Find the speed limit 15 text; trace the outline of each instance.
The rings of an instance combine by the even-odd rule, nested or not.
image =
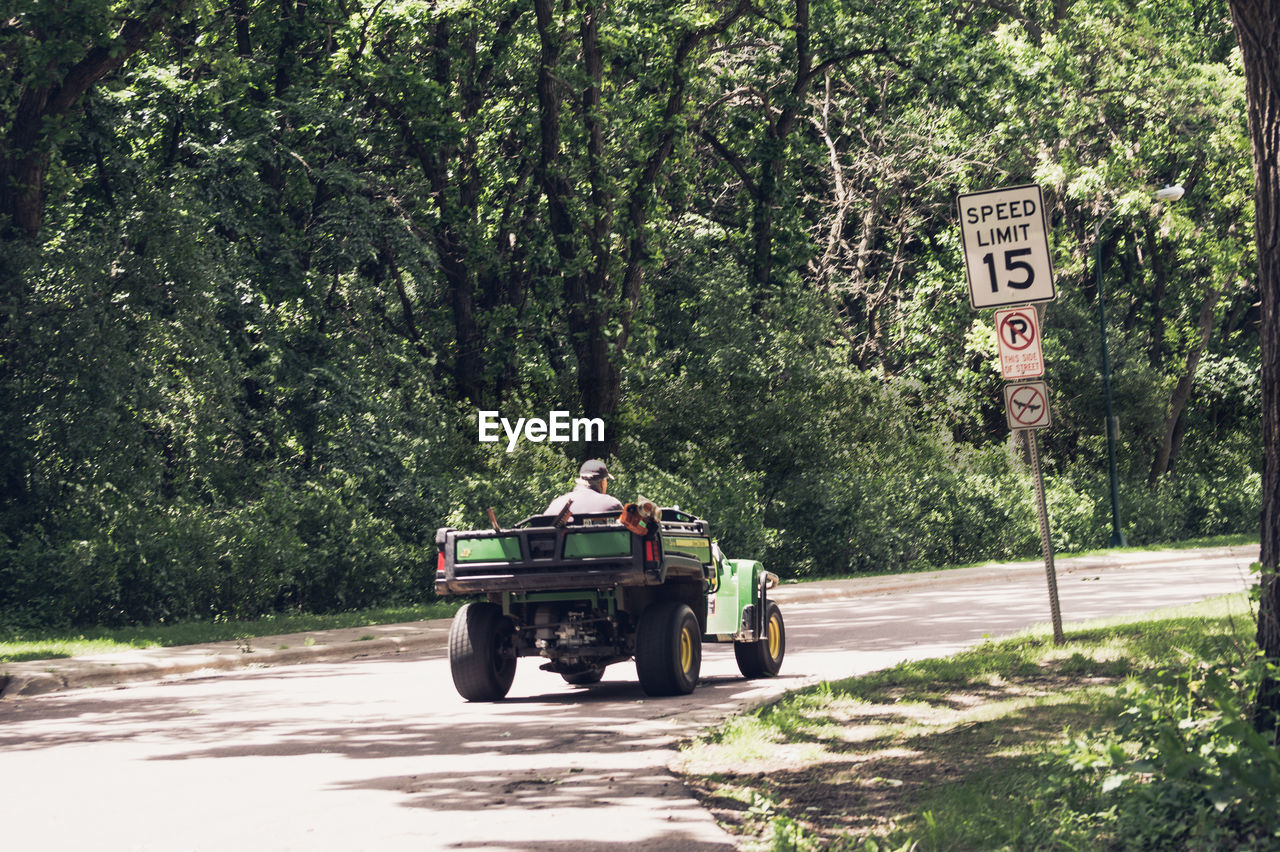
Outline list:
[[[1010,220],[1027,219],[1038,214],[1038,206],[1032,198],[994,204],[969,206],[965,210],[966,223],[970,225],[983,225],[993,218],[997,222],[1012,222],[1006,225],[994,224],[982,231],[975,231],[977,245],[981,247],[1019,242],[1028,240],[1031,222],[1014,223]]]

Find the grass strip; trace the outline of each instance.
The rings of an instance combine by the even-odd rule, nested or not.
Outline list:
[[[99,627],[64,630],[45,629],[0,631],[0,662],[16,662],[84,656],[148,648],[198,644],[335,629],[390,624],[451,617],[460,605],[457,601],[438,601],[424,604],[371,608],[335,614],[278,614],[250,620],[214,620],[113,628]]]
[[[1140,553],[1258,545],[1258,536],[1254,534],[1230,534],[1189,539],[1176,542],[1156,542],[1134,545],[1075,551],[1057,551],[1055,555],[1059,559],[1101,556],[1112,553]],[[994,564],[991,559],[978,562],[940,566],[924,564],[894,568],[891,574],[911,574],[987,566]],[[874,571],[856,573],[839,573],[783,579],[784,583],[789,584],[823,580],[848,579],[879,575]],[[1010,562],[1036,561],[1040,557],[1037,552],[1020,559],[1009,559]]]
[[[1094,621],[1071,626],[1069,644],[1055,647],[1047,630],[1030,631],[946,658],[909,662],[875,673],[789,693],[777,702],[713,728],[684,746],[676,768],[724,826],[739,835],[745,849],[960,850],[1038,848],[1106,848],[1114,841],[1081,810],[1063,809],[1059,779],[1044,770],[1046,755],[1073,737],[1113,731],[1133,686],[1154,683],[1200,659],[1244,662],[1252,656],[1254,623],[1246,594],[1240,594],[1136,617]]]

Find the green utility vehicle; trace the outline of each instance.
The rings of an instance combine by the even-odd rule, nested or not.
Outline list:
[[[571,685],[598,683],[607,665],[633,659],[643,692],[653,696],[688,694],[697,686],[703,642],[732,642],[740,671],[749,679],[777,675],[785,652],[785,630],[781,611],[767,595],[778,579],[755,561],[726,559],[712,537],[707,522],[677,509],[657,509],[642,523],[624,525],[616,515],[574,515],[572,523],[558,526],[556,516],[533,516],[508,529],[465,531],[439,529],[436,593],[488,598],[463,605],[452,622],[449,644],[450,671],[459,694],[470,701],[495,701],[508,694],[518,657],[543,657],[542,668],[559,674]]]

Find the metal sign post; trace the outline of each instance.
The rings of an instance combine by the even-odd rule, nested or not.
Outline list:
[[[1041,537],[1042,552],[1045,563],[1051,614],[1054,645],[1062,645],[1065,641],[1061,617],[1054,559],[1043,479],[1038,450],[1038,438],[1034,429],[1018,430],[1026,441],[1033,470],[1033,483],[1037,505],[1037,514]]]
[[[1024,185],[974,192],[957,196],[957,209],[970,303],[974,310],[997,308],[995,319],[1002,377],[1013,382],[1004,389],[1007,422],[1015,437],[1024,436],[1028,447],[1049,593],[1055,645],[1064,643],[1052,546],[1036,430],[1050,426],[1049,391],[1044,381],[1023,381],[1044,375],[1038,312],[1033,304],[1054,301],[1056,296],[1043,195],[1039,185]]]
[[[1065,641],[1062,629],[1054,558],[1042,471],[1039,456],[1037,431],[1050,425],[1049,393],[1046,383],[1039,381],[1005,385],[1006,417],[1014,436],[1021,435],[1025,439],[1032,468],[1033,488],[1037,506],[1037,516],[1049,594],[1054,643],[1061,644]]]

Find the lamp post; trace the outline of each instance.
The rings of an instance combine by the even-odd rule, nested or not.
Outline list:
[[[1112,510],[1112,530],[1110,541],[1112,547],[1127,547],[1127,539],[1121,527],[1118,480],[1116,458],[1117,421],[1114,415],[1105,310],[1105,296],[1101,262],[1101,226],[1109,215],[1095,223],[1095,266],[1097,278],[1097,295],[1101,345],[1101,358],[1105,403],[1110,495]],[[1176,201],[1184,195],[1184,188],[1180,185],[1167,185],[1154,194],[1158,201]]]

